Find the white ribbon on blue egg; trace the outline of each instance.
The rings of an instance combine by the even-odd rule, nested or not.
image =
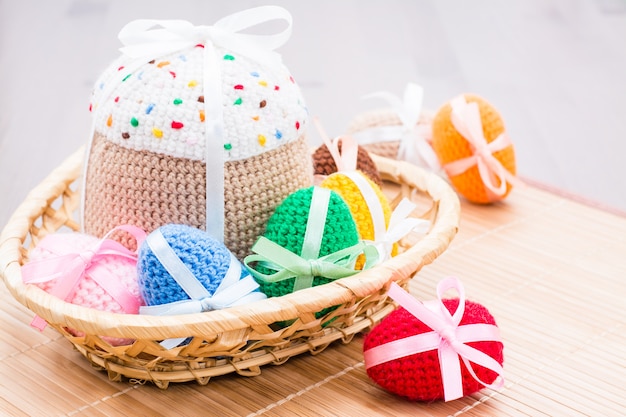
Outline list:
[[[119,50],[133,60],[118,77],[119,79],[108,84],[102,95],[101,101],[105,101],[126,76],[133,73],[150,60],[172,53],[192,48],[198,44],[204,44],[204,63],[203,88],[205,111],[206,208],[206,231],[220,241],[224,240],[224,163],[225,159],[222,93],[221,60],[217,55],[216,46],[245,56],[257,62],[272,66],[282,65],[281,56],[273,50],[284,45],[291,36],[292,28],[292,16],[286,9],[276,6],[261,6],[232,14],[221,19],[212,26],[196,26],[184,20],[159,20],[141,19],[130,22],[119,32],[118,37],[124,46]],[[287,22],[287,27],[282,31],[267,35],[244,34],[239,32],[273,20],[281,20]],[[93,125],[91,137],[93,138],[95,127]]]
[[[391,258],[393,244],[406,236],[412,232],[423,233],[427,233],[430,228],[431,223],[427,220],[417,218],[409,217],[411,213],[417,206],[406,198],[402,199],[391,215],[388,226],[385,225],[385,218],[383,209],[377,194],[363,175],[357,171],[341,172],[352,180],[358,188],[362,195],[369,210],[374,229],[374,241],[365,240],[366,243],[375,247],[379,253],[378,262],[379,264]]]
[[[360,144],[364,145],[381,142],[400,141],[397,158],[421,166],[425,165],[433,171],[441,170],[438,159],[431,146],[427,143],[426,138],[429,134],[428,130],[430,126],[424,127],[418,124],[422,110],[424,92],[422,87],[414,83],[408,83],[405,89],[403,100],[389,92],[384,91],[367,94],[363,99],[379,98],[388,102],[401,121],[402,125],[392,126],[377,126],[351,134]]]
[[[242,270],[239,261],[230,253],[230,265],[225,275],[213,294],[208,291],[176,254],[159,229],[157,229],[148,235],[145,241],[161,264],[191,299],[158,305],[140,307],[139,314],[158,315],[172,315],[197,313],[245,304],[267,298],[264,294],[258,291],[259,284],[249,275],[240,280]],[[161,345],[169,350],[183,342],[187,338],[175,338],[162,341]]]

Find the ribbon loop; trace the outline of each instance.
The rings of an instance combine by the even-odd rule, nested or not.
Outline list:
[[[411,212],[416,208],[416,205],[406,198],[403,198],[391,215],[388,227],[383,232],[376,236],[375,241],[367,241],[377,249],[379,262],[383,262],[391,258],[393,247],[394,244],[412,232],[423,233],[427,233],[431,225],[430,221],[422,219],[410,217]]]
[[[353,171],[357,169],[358,153],[358,144],[352,136],[348,135],[338,136],[331,140],[316,117],[313,121],[323,141],[335,162],[338,172]],[[341,151],[339,148],[339,144],[341,141]]]
[[[193,47],[197,44],[210,42],[215,45],[244,55],[253,60],[267,64],[280,64],[281,56],[273,51],[286,43],[291,36],[292,28],[292,16],[286,9],[276,6],[261,6],[232,14],[219,20],[212,26],[195,26],[190,22],[182,20],[160,20],[142,19],[133,21],[124,26],[117,36],[124,46],[119,49],[124,54],[134,59],[152,58],[165,55]],[[239,33],[242,31],[273,20],[280,20],[287,23],[287,27],[281,31],[266,35]]]
[[[463,286],[456,278],[447,278],[439,283],[437,288],[438,300],[434,302],[421,303],[392,281],[388,295],[402,307],[434,331],[396,340],[370,349],[364,352],[366,369],[402,357],[438,349],[445,401],[449,401],[463,396],[460,362],[462,360],[473,378],[486,387],[496,389],[503,386],[503,368],[496,360],[465,343],[480,341],[501,342],[498,326],[485,323],[459,325],[464,313],[465,297]],[[450,289],[456,289],[459,294],[459,305],[452,315],[443,304],[443,294]],[[473,368],[473,362],[498,374],[494,383],[486,383],[477,376]]]
[[[378,98],[387,102],[401,121],[401,126],[386,126],[374,127],[353,133],[354,138],[361,144],[370,144],[380,142],[400,141],[397,158],[420,166],[424,165],[434,171],[438,171],[440,167],[439,161],[430,144],[430,125],[425,126],[419,123],[422,111],[424,94],[423,87],[414,83],[408,83],[402,99],[389,92],[383,91],[371,93],[362,97],[365,99]]]

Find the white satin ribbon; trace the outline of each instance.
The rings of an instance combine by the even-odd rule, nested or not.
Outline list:
[[[143,306],[139,309],[140,314],[157,315],[172,315],[197,313],[230,307],[265,299],[265,295],[258,290],[259,286],[250,275],[240,279],[242,270],[239,262],[231,253],[229,266],[225,275],[213,294],[209,292],[182,261],[171,247],[159,229],[148,235],[145,241],[161,264],[191,299],[159,305]],[[166,339],[160,344],[168,349],[173,348],[183,342],[186,338]]]
[[[337,168],[337,172],[352,171],[357,169],[358,153],[358,144],[354,138],[348,135],[338,136],[331,140],[316,117],[313,121],[323,141],[336,164]],[[339,149],[339,144],[341,141],[341,152]]]
[[[480,176],[487,190],[496,196],[503,196],[507,189],[507,181],[513,185],[522,185],[521,180],[507,170],[491,153],[502,150],[512,145],[509,137],[504,131],[496,139],[488,143],[484,135],[480,112],[478,104],[474,102],[468,103],[462,94],[451,100],[451,121],[454,127],[469,143],[473,150],[473,155],[465,158],[448,163],[443,166],[448,176],[456,176],[477,165]]]
[[[389,92],[382,91],[369,94],[363,97],[364,99],[373,98],[379,98],[388,102],[393,110],[398,116],[402,124],[397,126],[384,126],[374,127],[353,133],[354,138],[362,145],[383,142],[400,141],[397,158],[421,166],[425,165],[433,171],[437,171],[441,168],[438,159],[429,142],[431,135],[431,129],[430,125],[425,126],[418,123],[421,115],[423,102],[423,87],[410,82],[405,88],[403,100]]]
[[[431,222],[427,220],[423,219],[408,217],[416,207],[416,205],[404,197],[391,214],[388,227],[384,234],[375,241],[370,243],[377,249],[379,256],[379,262],[383,262],[391,258],[394,243],[397,242],[412,232],[426,234],[430,228]]]
[[[221,60],[215,49],[219,47],[243,55],[257,62],[272,66],[282,65],[280,55],[272,50],[284,45],[291,35],[292,27],[292,16],[286,9],[276,6],[262,6],[232,14],[221,19],[212,26],[196,26],[184,20],[136,20],[129,23],[120,31],[118,37],[124,46],[120,49],[123,54],[133,59],[119,75],[116,81],[108,83],[100,101],[105,101],[126,75],[131,74],[148,61],[157,57],[188,49],[200,44],[204,45],[204,62],[203,87],[205,111],[205,123],[206,205],[206,231],[220,241],[224,240],[224,219],[225,215],[224,202],[224,129],[222,97]],[[268,35],[258,35],[239,33],[244,30],[272,20],[281,20],[287,22],[287,27],[282,31]]]
[[[385,235],[386,228],[384,212],[378,196],[363,174],[357,171],[349,171],[341,173],[347,176],[357,187],[360,191],[370,213],[371,218],[374,231],[374,241],[377,241]]]
[[[431,224],[428,220],[408,217],[417,205],[404,197],[392,213],[388,226],[385,223],[385,217],[381,202],[376,193],[364,176],[356,171],[342,173],[353,181],[361,193],[369,210],[374,230],[374,240],[365,240],[365,243],[375,247],[378,253],[378,258],[377,263],[383,262],[391,258],[391,254],[393,249],[393,244],[414,231],[420,233],[427,233]]]

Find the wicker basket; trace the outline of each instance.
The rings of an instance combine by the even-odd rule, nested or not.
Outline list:
[[[445,181],[435,175],[407,163],[372,156],[386,182],[385,189],[393,206],[406,196],[418,204],[415,215],[432,221],[431,231],[424,237],[410,235],[401,242],[402,253],[374,268],[328,284],[242,306],[203,313],[174,316],[145,316],[108,313],[68,303],[48,294],[35,286],[23,284],[20,266],[27,260],[29,250],[46,234],[62,229],[78,230],[77,214],[79,204],[78,183],[85,152],[81,149],[72,155],[31,192],[14,214],[0,236],[0,271],[7,287],[18,301],[44,319],[96,367],[106,370],[111,380],[120,381],[124,379],[150,381],[165,389],[170,382],[196,381],[205,385],[212,377],[230,373],[248,376],[259,375],[261,365],[283,363],[291,357],[305,352],[318,353],[335,341],[350,342],[354,335],[369,328],[393,310],[394,306],[386,296],[387,285],[393,280],[406,287],[413,276],[424,266],[436,259],[447,247],[457,231],[460,209],[458,197]],[[190,344],[167,350],[157,343],[164,338],[190,337]],[[101,336],[135,339],[133,344],[125,346],[111,346]],[[330,306],[340,306],[324,317],[316,318],[315,313]],[[82,331],[86,336],[74,337],[66,328]],[[277,327],[278,322],[291,324]]]

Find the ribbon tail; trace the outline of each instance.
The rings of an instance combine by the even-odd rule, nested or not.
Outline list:
[[[173,338],[164,340],[159,344],[163,347],[168,350],[177,347],[187,339],[188,338],[184,337],[182,338]]]
[[[446,342],[442,342],[438,352],[445,402],[460,398],[463,396],[463,387],[461,370],[459,357],[456,351]]]
[[[495,163],[491,160],[491,168],[487,166],[487,163],[480,157],[477,162],[478,170],[483,183],[488,190],[498,196],[502,196],[506,193],[507,187],[507,183],[504,172],[507,170],[496,160]],[[494,158],[491,155],[490,158]],[[496,187],[496,181],[498,184]]]
[[[290,13],[285,9],[278,6],[268,5],[253,8],[241,11],[222,18],[216,22],[214,26],[230,32],[238,32],[272,20],[281,20],[287,23],[287,27],[283,31],[270,35],[263,36],[249,35],[245,36],[246,40],[256,44],[263,49],[272,50],[276,49],[285,44],[291,36],[293,19]]]
[[[190,314],[202,312],[202,303],[198,300],[187,299],[170,303],[158,305],[142,306],[139,309],[140,314],[153,315],[160,316]]]
[[[467,369],[474,379],[486,387],[494,389],[500,389],[503,385],[503,377],[504,371],[502,365],[485,353],[470,346],[464,344],[454,347],[463,361]],[[487,383],[479,378],[476,374],[473,368],[472,363],[473,363],[496,373],[495,383]]]
[[[432,147],[425,139],[419,140],[415,144],[419,154],[429,168],[434,171],[438,171],[440,169],[440,165],[439,160]]]
[[[248,300],[256,299],[255,294],[260,294],[265,298],[264,294],[258,291],[259,285],[249,274],[245,278],[238,280],[234,283],[222,289],[218,288],[213,295],[213,296],[206,300],[207,306],[211,309],[215,310],[243,304]]]
[[[414,83],[408,83],[405,90],[403,100],[404,98],[404,106],[398,113],[399,117],[406,128],[413,129],[418,123],[422,109],[424,93],[423,87]]]
[[[295,278],[293,288],[293,292],[312,287],[313,283],[314,277],[310,275],[305,275],[307,276],[299,276]]]
[[[39,316],[35,316],[31,322],[30,325],[31,326],[38,329],[39,331],[43,331],[47,326],[47,322],[41,317]]]

